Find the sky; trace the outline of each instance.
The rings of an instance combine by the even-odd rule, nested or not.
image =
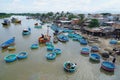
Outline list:
[[[11,13],[29,13],[27,12],[33,13],[48,12],[59,12],[63,11],[67,12],[68,10],[68,12],[83,13],[100,13],[104,12],[115,13],[120,13],[120,1],[118,0],[0,0],[0,12]]]

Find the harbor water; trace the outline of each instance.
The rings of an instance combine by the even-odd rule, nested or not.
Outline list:
[[[55,60],[50,61],[46,59],[45,55],[48,53],[48,52],[45,45],[44,44],[40,44],[38,49],[32,50],[30,48],[31,44],[36,43],[38,43],[38,39],[41,35],[42,34],[47,34],[47,29],[49,28],[49,34],[51,37],[51,42],[53,38],[53,31],[47,26],[50,25],[49,23],[42,26],[42,28],[35,28],[34,25],[36,22],[40,23],[40,21],[39,20],[31,19],[27,20],[25,16],[13,16],[22,20],[21,24],[17,24],[11,23],[10,26],[4,26],[1,24],[3,21],[3,19],[0,19],[0,44],[12,37],[15,37],[15,44],[16,50],[13,51],[3,50],[1,48],[0,53],[0,80],[120,80],[120,65],[116,63],[116,67],[114,73],[108,72],[105,71],[101,69],[101,62],[103,61],[102,59],[100,63],[94,63],[89,60],[89,56],[84,56],[80,54],[80,51],[82,47],[86,47],[75,41],[74,42],[71,38],[68,42],[65,43],[59,42],[55,44],[54,43],[55,48],[59,48],[62,50],[62,54],[58,55]],[[16,60],[16,61],[11,63],[7,63],[4,61],[4,57],[9,54],[16,54],[23,51],[29,52],[28,53],[28,58],[23,60]],[[69,73],[65,72],[63,68],[63,64],[65,61],[69,61],[77,63],[77,70],[73,73]],[[23,29],[27,28],[30,27],[31,29],[31,34],[29,35],[23,36],[22,33]],[[12,18],[7,18],[10,19]]]

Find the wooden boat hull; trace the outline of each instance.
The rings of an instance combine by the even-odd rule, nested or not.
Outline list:
[[[49,42],[51,37],[49,36],[45,37],[47,38],[43,38],[41,37],[38,39],[39,43],[44,43]]]

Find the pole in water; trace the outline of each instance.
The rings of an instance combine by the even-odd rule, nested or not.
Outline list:
[[[49,27],[47,27],[47,37],[49,32]]]

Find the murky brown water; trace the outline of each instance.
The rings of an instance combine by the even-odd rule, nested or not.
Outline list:
[[[41,36],[41,33],[45,33],[46,35],[47,28],[45,23],[45,26],[44,24],[42,29],[38,29],[34,28],[34,22],[40,22],[32,19],[28,20],[26,20],[26,17],[20,16],[15,16],[22,20],[22,24],[20,25],[11,24],[9,27],[3,27],[2,24],[0,24],[0,44],[10,38],[14,36],[16,37],[15,46],[16,46],[16,50],[11,52],[6,50],[5,51],[1,50],[0,53],[0,80],[120,80],[120,65],[116,65],[116,68],[114,73],[112,73],[106,72],[100,69],[101,65],[100,63],[93,63],[90,61],[89,60],[89,56],[86,56],[80,55],[80,50],[83,46],[81,45],[77,42],[71,40],[68,42],[64,44],[64,43],[59,42],[56,44],[53,45],[57,48],[59,48],[62,50],[62,54],[57,56],[55,60],[51,61],[46,60],[45,55],[47,52],[46,48],[44,45],[40,45],[39,49],[33,50],[30,49],[30,45],[33,43],[37,43],[38,37]],[[12,63],[6,63],[4,60],[4,56],[11,53],[11,54],[15,54],[22,51],[27,51],[29,54],[27,59],[23,60],[18,60]],[[69,74],[71,73],[66,73],[63,69],[63,64],[65,61],[69,61],[76,62],[77,64],[77,70],[75,73]],[[22,31],[23,29],[29,27],[27,26],[31,27],[31,34],[28,36],[22,36]],[[52,36],[53,31],[51,30],[49,31],[50,35]],[[3,19],[1,19],[0,22],[1,23],[3,22]],[[102,60],[101,61],[102,63]]]

